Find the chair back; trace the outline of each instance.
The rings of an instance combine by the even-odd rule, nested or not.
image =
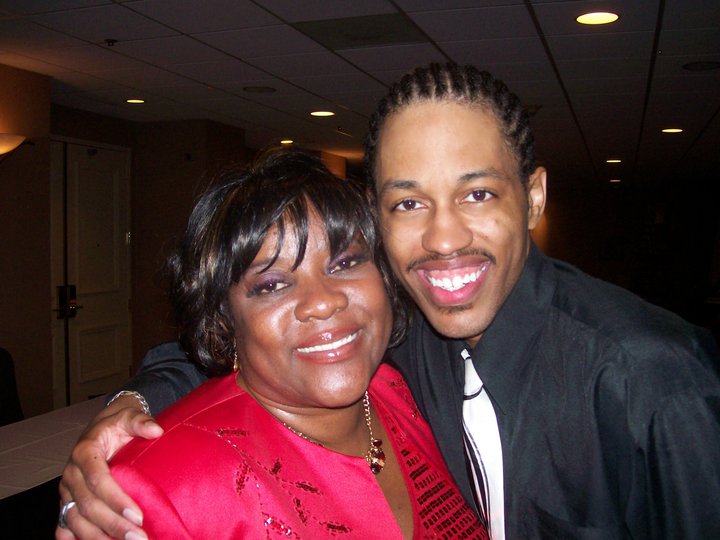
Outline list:
[[[0,426],[2,426],[22,420],[24,419],[17,390],[13,358],[7,350],[0,348]]]

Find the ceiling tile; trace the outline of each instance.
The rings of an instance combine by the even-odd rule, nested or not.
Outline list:
[[[720,26],[720,3],[716,0],[693,0],[692,3],[677,0],[666,2],[663,20],[663,31],[695,28],[697,29]]]
[[[259,57],[322,51],[322,47],[296,30],[288,26],[269,26],[229,31],[200,34],[194,36],[202,41],[227,52],[239,58],[246,59]]]
[[[85,43],[72,37],[43,27],[21,19],[0,19],[0,48],[10,51],[29,51],[46,48],[67,46],[84,45]]]
[[[446,60],[436,47],[427,43],[420,44],[402,45],[390,47],[376,47],[355,49],[339,51],[338,54],[347,59],[355,65],[367,72],[374,75],[379,71],[398,70],[404,72],[409,70],[416,66],[433,61],[442,62]]]
[[[113,81],[120,84],[137,89],[145,89],[166,86],[188,84],[188,79],[165,70],[148,66],[143,66],[139,68],[117,69],[102,71],[97,71],[93,75],[108,81]]]
[[[642,112],[644,95],[640,94],[595,94],[573,94],[572,99],[573,106],[578,117],[587,118],[600,118],[604,117],[615,118],[616,124],[620,124],[625,120],[629,118],[639,118]]]
[[[229,58],[225,60],[209,62],[208,61],[189,63],[173,64],[171,68],[173,72],[179,73],[195,80],[201,80],[213,84],[225,82],[245,81],[249,81],[261,79],[267,75],[264,72],[251,66],[247,63],[233,58]]]
[[[111,0],[9,0],[0,0],[0,10],[18,14],[34,14],[48,12],[54,12],[79,8],[112,4]]]
[[[304,0],[300,3],[296,0],[258,0],[259,4],[288,22],[309,21],[373,15],[387,13],[391,13],[395,11],[391,3],[386,0],[364,0],[360,2],[356,0]]]
[[[92,73],[96,71],[104,71],[110,69],[116,69],[135,68],[141,65],[137,60],[116,53],[109,48],[93,45],[86,45],[78,47],[54,48],[29,52],[28,56],[40,59],[49,63],[87,73]]]
[[[327,74],[353,73],[354,69],[351,65],[340,57],[330,52],[316,52],[312,53],[255,58],[251,60],[252,64],[270,73],[282,78],[289,79],[306,76],[321,76]]]
[[[589,59],[576,61],[567,61],[557,62],[558,69],[564,80],[575,79],[606,78],[621,78],[648,77],[649,67],[648,61],[640,59],[612,59],[598,58],[593,60]]]
[[[564,97],[561,92],[561,88],[556,80],[552,79],[538,80],[540,79],[516,80],[515,81],[505,78],[500,78],[506,83],[510,90],[518,96],[523,104],[527,107],[531,106],[535,107],[539,106],[543,108],[543,112],[551,107],[566,107],[566,102]],[[499,72],[496,70],[489,71],[494,74]]]
[[[486,39],[536,36],[535,28],[526,8],[522,5],[474,9],[463,9],[413,13],[409,16],[426,32],[431,39],[438,42],[475,40],[479,38]]]
[[[241,2],[237,0],[204,0],[200,2],[195,2],[171,0],[143,0],[136,2],[132,2],[128,7],[181,32],[188,34],[209,32],[275,25],[281,23],[278,19],[263,9],[250,2]]]
[[[658,55],[655,61],[654,76],[657,77],[671,76],[676,77],[712,76],[720,74],[720,69],[716,69],[707,71],[691,71],[683,69],[683,65],[688,63],[700,61],[711,62],[720,62],[718,55],[700,55],[678,56]]]
[[[569,79],[564,82],[571,95],[580,95],[591,94],[604,96],[621,94],[626,95],[630,94],[634,95],[643,96],[646,90],[647,82],[646,78],[642,77],[630,77],[632,78]]]
[[[678,30],[664,31],[659,42],[659,49],[662,55],[667,56],[709,55],[710,54],[720,56],[720,25],[716,27],[690,30]]]
[[[104,78],[75,71],[67,71],[53,76],[51,88],[53,93],[67,93],[90,92],[97,90],[102,90],[118,86],[118,82]]]
[[[321,75],[310,77],[292,77],[291,81],[301,87],[320,95],[327,95],[328,93],[347,92],[361,88],[367,90],[381,90],[385,88],[381,83],[364,74],[359,72],[354,73],[334,74]]]
[[[427,39],[421,30],[406,17],[398,13],[391,13],[347,18],[300,22],[293,24],[294,28],[328,49],[335,51],[368,47],[376,47],[417,43],[425,43]]]
[[[485,65],[496,64],[498,59],[502,59],[502,63],[525,63],[534,62],[538,63],[547,61],[547,56],[541,41],[536,37],[520,38],[442,42],[438,44],[453,60],[480,66]]]
[[[560,61],[571,60],[624,58],[639,58],[646,62],[652,56],[654,36],[653,32],[618,32],[610,34],[582,35],[568,35],[549,37],[547,39],[551,53],[554,59]]]
[[[101,43],[106,39],[113,39],[121,41],[152,38],[177,34],[177,32],[117,4],[113,4],[68,11],[63,11],[31,16],[30,20],[47,27],[93,43]]]
[[[294,84],[284,80],[265,76],[264,78],[258,79],[250,79],[243,81],[221,82],[215,85],[219,88],[236,95],[243,95],[250,99],[263,103],[281,102],[289,97],[304,93],[303,89]],[[248,86],[267,86],[275,89],[275,92],[269,93],[264,93],[248,92],[243,89]]]
[[[396,3],[405,11],[409,13],[424,11],[432,11],[467,8],[492,7],[515,5],[522,5],[524,0],[396,0]]]
[[[114,46],[112,50],[135,58],[142,59],[146,62],[162,66],[170,66],[176,64],[182,64],[202,62],[216,62],[230,59],[227,55],[194,39],[186,36],[173,36],[160,38],[119,43]]]
[[[188,103],[198,103],[202,104],[205,100],[213,99],[217,96],[225,97],[226,93],[219,89],[213,88],[205,84],[186,81],[186,83],[167,86],[160,86],[145,90],[150,94],[157,95],[169,99],[176,100]]]
[[[687,75],[675,77],[654,77],[652,85],[652,93],[673,93],[676,100],[681,94],[685,94],[687,100],[691,95],[693,100],[704,99],[709,103],[715,105],[720,105],[719,93],[720,91],[720,72],[709,72],[705,75],[698,73],[686,72]]]

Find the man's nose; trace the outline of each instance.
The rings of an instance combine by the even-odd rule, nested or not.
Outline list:
[[[422,237],[422,243],[425,250],[442,255],[450,255],[468,247],[472,244],[473,234],[457,208],[451,207],[434,208],[430,215]]]

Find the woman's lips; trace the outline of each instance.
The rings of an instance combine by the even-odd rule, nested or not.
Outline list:
[[[301,353],[312,353],[334,351],[342,347],[351,343],[357,339],[360,332],[356,331],[344,337],[328,342],[324,342],[314,345],[303,347],[298,347],[296,350]]]

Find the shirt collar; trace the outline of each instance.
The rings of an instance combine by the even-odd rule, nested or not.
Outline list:
[[[524,377],[532,359],[529,350],[533,348],[542,327],[546,323],[547,313],[555,291],[555,278],[551,270],[552,264],[532,242],[528,258],[518,281],[491,324],[475,347],[470,350],[475,367],[487,391],[504,413],[515,409],[518,396],[516,382]],[[454,340],[450,349],[458,359],[462,348],[470,348],[464,341]]]

